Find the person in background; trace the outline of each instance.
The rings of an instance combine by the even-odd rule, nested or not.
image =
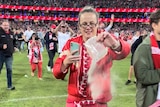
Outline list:
[[[136,97],[136,103],[137,107],[148,107],[153,104],[157,99],[159,86],[160,78],[160,10],[154,11],[156,12],[151,13],[150,20],[150,26],[152,27],[152,31],[149,36],[146,37],[140,45],[139,45],[134,54],[133,60],[133,64],[135,75],[137,82],[136,86],[137,90]],[[160,104],[157,106],[153,106],[155,107],[159,107],[160,105]],[[152,105],[151,107],[153,107]]]
[[[43,62],[42,58],[42,54],[40,50],[40,49],[42,46],[40,39],[36,33],[33,33],[30,40],[29,41],[28,45],[29,49],[29,60],[31,68],[31,76],[34,76],[34,73],[37,67],[38,67],[38,79],[41,80],[42,80],[42,60]]]
[[[31,28],[32,27],[28,25],[27,28],[27,30],[23,33],[23,37],[26,43],[27,43],[27,47],[28,47],[28,43],[31,38],[31,37],[34,32]],[[27,55],[29,54],[29,48],[28,50],[28,54]]]
[[[18,29],[20,30],[20,34],[22,34],[23,41],[22,39],[20,49],[22,51],[23,50],[24,51],[25,39],[23,33],[24,33],[24,29],[22,28]]]
[[[49,61],[48,60],[47,70],[50,71],[51,71],[51,70],[53,67],[53,62],[55,55],[57,51],[57,46],[58,40],[56,36],[55,29],[56,31],[56,25],[54,24],[53,23],[50,27],[50,31],[48,31],[45,35],[44,39],[46,43],[46,49],[48,53]]]
[[[75,33],[74,32],[69,26],[66,22],[67,21],[62,20],[64,21],[61,21],[59,25],[57,27],[55,31],[58,39],[58,53],[60,54],[61,53],[64,46],[68,39],[70,39]]]
[[[112,28],[114,21],[114,14],[111,14],[111,19],[109,25],[107,27],[107,23],[103,22],[100,22],[99,25],[99,29],[103,29],[107,32]]]
[[[63,49],[61,53],[57,59],[54,65],[53,71],[53,75],[58,79],[61,79],[65,77],[67,73],[71,73],[69,74],[68,91],[68,95],[66,105],[66,107],[107,107],[107,103],[110,99],[111,101],[110,80],[110,69],[112,65],[112,60],[119,60],[124,58],[128,55],[130,51],[129,46],[125,41],[122,41],[113,37],[110,33],[106,32],[102,32],[98,34],[98,36],[97,33],[98,27],[98,23],[99,16],[95,9],[89,6],[87,6],[83,8],[79,14],[79,17],[78,24],[81,34],[82,35],[77,35],[77,36],[68,40]],[[87,73],[90,67],[91,62],[91,58],[88,53],[86,49],[85,42],[90,38],[96,36],[97,35],[97,38],[97,41],[105,46],[108,53],[109,54],[106,54],[101,61],[103,62],[103,67],[99,69],[103,69],[105,71],[102,73],[108,74],[107,80],[104,88],[107,88],[107,91],[103,92],[102,91],[101,98],[94,100],[91,95],[89,85],[87,81],[88,77]],[[75,42],[80,45],[79,52],[80,52],[79,56],[74,54],[79,50],[72,51],[69,50],[71,49],[70,44],[71,42]]]
[[[141,36],[138,36],[140,37],[133,42],[135,43],[132,43],[131,48],[131,61],[130,59],[131,63],[129,64],[131,64],[129,68],[128,80],[126,81],[125,85],[129,85],[131,82],[132,75],[134,74],[133,61],[133,57],[134,53],[138,46],[142,43],[143,39],[147,36],[148,32],[144,29],[142,32]],[[136,79],[135,78],[134,83],[136,83]]]
[[[138,39],[141,34],[140,35],[140,31],[136,31],[134,36],[132,37],[131,41],[131,45]]]
[[[17,50],[16,45],[16,40],[13,35],[13,33],[10,29],[10,24],[8,20],[2,20],[2,21],[0,29],[0,74],[3,67],[4,62],[6,66],[7,82],[7,89],[10,90],[15,90],[15,86],[12,85],[12,68],[13,58],[13,54],[14,50]]]
[[[37,34],[40,39],[42,44],[41,51],[42,53],[44,50],[44,46],[45,44],[44,39],[44,35],[42,30],[43,29],[39,27],[37,33]]]
[[[22,36],[24,34],[19,30],[21,29],[17,29],[16,31],[17,41],[17,46],[20,51],[21,51],[21,45],[24,40]]]

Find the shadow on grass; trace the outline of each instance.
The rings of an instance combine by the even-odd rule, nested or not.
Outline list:
[[[43,77],[44,80],[48,80],[53,81],[54,78],[48,77]]]

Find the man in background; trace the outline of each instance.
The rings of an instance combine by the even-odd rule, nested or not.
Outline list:
[[[27,48],[28,47],[28,43],[31,37],[34,32],[31,28],[31,26],[27,26],[27,29],[24,33],[24,39],[27,44]],[[28,52],[27,57],[29,53],[29,49],[28,48]]]
[[[56,26],[57,25],[53,24],[50,26],[50,31],[48,31],[45,35],[44,39],[46,43],[46,49],[48,54],[49,62],[48,60],[47,70],[50,71],[51,71],[51,70],[53,67],[53,62],[55,55],[57,51],[57,46],[58,40],[56,36],[55,30]]]
[[[137,81],[136,85],[137,89],[136,98],[136,106],[139,107],[160,107],[160,99],[159,95],[160,91],[159,92],[160,87],[159,82],[160,84],[160,10],[156,10],[158,11],[152,13],[150,17],[150,26],[152,27],[152,31],[149,36],[146,37],[140,45],[139,45],[134,54],[133,61],[133,65],[135,73],[135,76]]]
[[[10,24],[8,20],[3,20],[0,28],[0,74],[3,67],[4,62],[6,66],[7,76],[7,89],[10,90],[15,90],[15,88],[16,87],[12,86],[12,69],[13,55],[12,55],[14,51],[14,49],[16,49],[18,48],[15,48],[16,44],[16,41],[13,35],[13,31],[12,33],[10,29]]]
[[[74,34],[74,32],[65,21],[61,21],[59,25],[57,26],[56,31],[57,36],[58,40],[58,53],[60,54],[61,53],[63,48],[66,43]]]

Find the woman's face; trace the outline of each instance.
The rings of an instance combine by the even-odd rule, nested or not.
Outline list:
[[[36,35],[32,35],[32,40],[35,40]]]
[[[83,40],[85,41],[91,37],[98,35],[97,34],[98,25],[98,21],[96,15],[96,14],[89,12],[88,12],[81,14],[81,16],[79,18],[79,25],[80,31],[83,36]]]

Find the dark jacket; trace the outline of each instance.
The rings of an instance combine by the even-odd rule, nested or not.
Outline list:
[[[49,50],[51,50],[48,48],[52,45],[50,44],[54,44],[54,46],[53,50],[57,52],[57,46],[58,40],[54,41],[56,40],[53,40],[53,37],[57,38],[55,34],[50,31],[46,33],[44,38],[46,45],[46,49]],[[52,35],[51,37],[49,36]]]
[[[139,38],[132,44],[131,48],[131,52],[133,55],[139,45],[142,43],[143,39],[144,39],[149,35],[147,34],[148,35],[139,36]]]
[[[13,32],[9,31],[9,33],[6,33],[0,26],[0,53],[4,54],[6,56],[12,56],[12,55],[14,51],[14,47],[16,47],[16,40],[13,34]],[[3,45],[6,44],[7,44],[7,48],[5,49],[3,49]]]
[[[131,46],[131,52],[133,55],[135,51],[140,44],[141,43],[142,43],[143,38],[142,40],[143,36],[140,36]]]

